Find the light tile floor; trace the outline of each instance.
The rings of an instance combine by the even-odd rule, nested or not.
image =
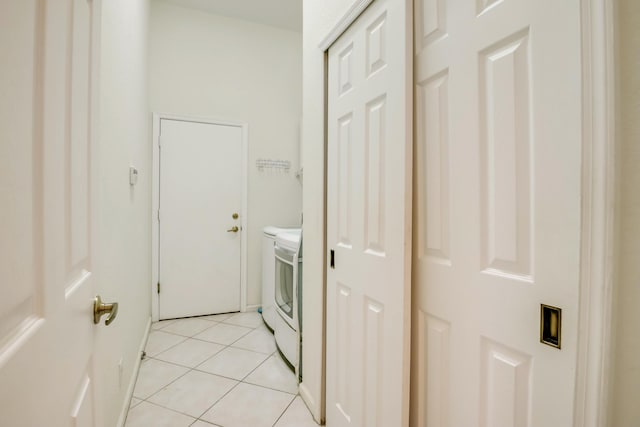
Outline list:
[[[264,325],[260,313],[249,312],[154,322],[145,350],[148,355],[141,365],[126,423],[126,427],[179,427],[183,426],[206,427],[313,427],[317,426],[299,395],[295,376],[277,352],[273,335]]]

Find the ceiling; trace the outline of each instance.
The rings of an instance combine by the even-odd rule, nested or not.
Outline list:
[[[185,7],[204,11],[234,18],[241,19],[294,31],[302,32],[302,0],[164,0],[164,1]]]

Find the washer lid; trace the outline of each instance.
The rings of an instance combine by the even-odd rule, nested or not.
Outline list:
[[[277,234],[275,241],[278,246],[289,250],[293,252],[297,252],[300,246],[301,232],[300,228],[295,230],[290,230],[283,232]]]
[[[300,228],[292,227],[287,227],[269,226],[265,226],[263,230],[264,234],[270,236],[275,237],[278,233],[290,231],[297,231],[301,230]]]

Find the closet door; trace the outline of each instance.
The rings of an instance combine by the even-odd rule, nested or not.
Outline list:
[[[580,1],[535,0],[415,0],[415,69],[416,125],[415,166],[413,342],[412,389],[412,425],[433,427],[456,426],[572,426],[576,365],[581,207],[581,76]],[[553,313],[544,317],[549,346],[541,342],[541,303],[562,309],[561,318]]]
[[[410,5],[403,0],[376,0],[329,49],[328,100],[328,156],[327,245],[329,250],[327,272],[327,426],[408,426],[410,316],[411,180],[412,144],[411,119],[412,115],[410,69],[412,57],[408,48],[411,44]]]

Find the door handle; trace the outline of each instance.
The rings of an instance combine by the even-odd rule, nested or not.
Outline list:
[[[226,231],[228,232],[232,232],[237,233],[239,231],[239,227],[238,226],[234,226],[230,229]]]
[[[101,317],[105,314],[109,314],[105,322],[105,325],[110,325],[116,317],[118,312],[118,302],[110,303],[103,303],[100,296],[98,295],[94,298],[93,309],[93,316],[94,324],[99,324]]]

